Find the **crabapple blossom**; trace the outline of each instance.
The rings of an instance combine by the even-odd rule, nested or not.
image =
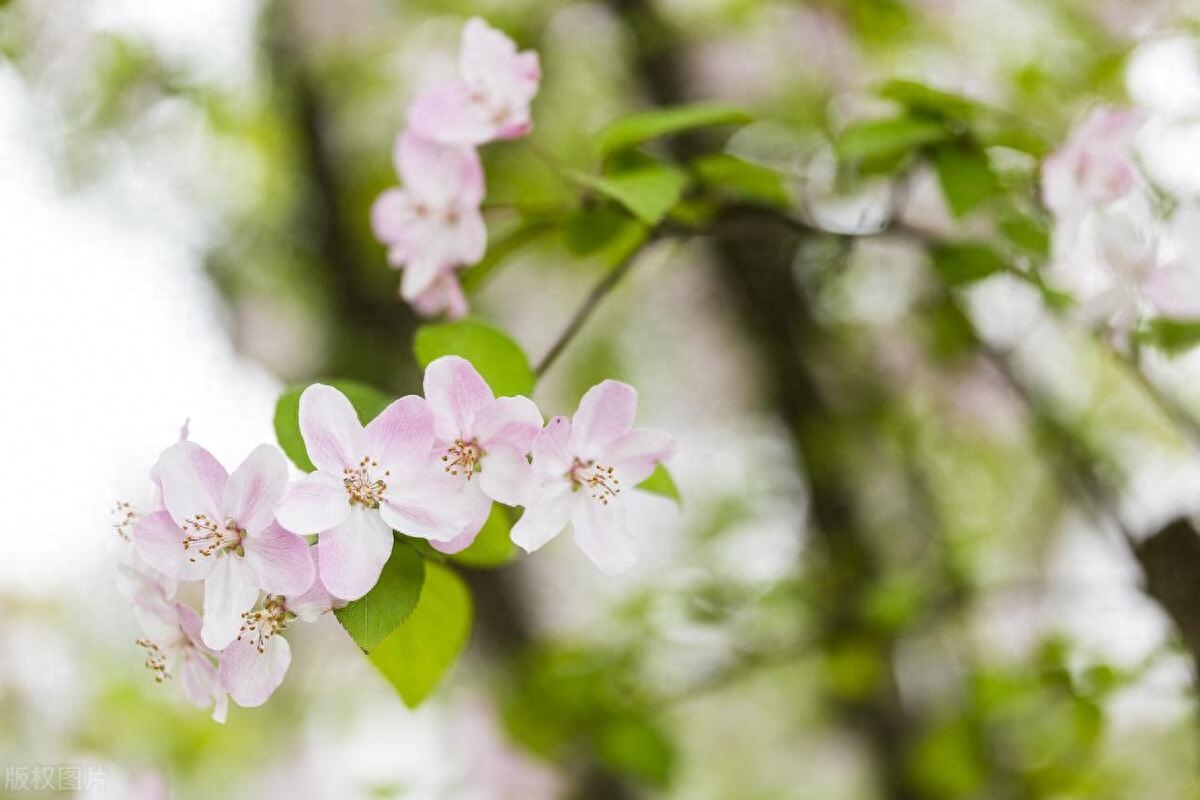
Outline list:
[[[294,596],[266,595],[259,609],[242,613],[243,622],[236,638],[221,652],[218,673],[222,685],[241,707],[255,707],[264,703],[283,681],[291,660],[290,646],[281,634],[295,618],[310,623],[335,607],[343,605],[329,594],[321,582],[318,569],[310,589]],[[319,563],[314,551],[314,562]]]
[[[447,269],[442,272],[426,290],[412,300],[412,306],[422,317],[434,317],[444,313],[449,320],[459,320],[468,313],[468,303],[466,297],[453,269]]]
[[[472,265],[481,259],[486,249],[487,233],[480,207],[484,194],[484,175],[478,156],[471,147],[438,143],[407,131],[398,136],[394,150],[395,165],[404,187],[388,189],[375,202],[371,211],[372,227],[376,237],[388,247],[388,261],[394,267],[403,269],[400,295],[410,303],[422,298],[425,306],[455,308],[466,303],[443,282],[435,289],[440,279],[455,268]]]
[[[179,674],[185,695],[192,704],[200,708],[213,707],[213,720],[225,722],[229,699],[222,686],[212,659],[217,654],[205,645],[201,636],[201,619],[190,606],[170,600],[167,590],[151,576],[122,565],[119,570],[130,591],[134,614],[145,636],[136,642],[148,652],[145,664],[154,673],[156,682],[161,683]]]
[[[634,388],[624,383],[608,380],[591,388],[584,396],[573,419],[561,416],[552,418],[533,444],[533,485],[523,514],[512,530],[512,541],[531,553],[559,534],[570,521],[578,547],[606,574],[620,574],[630,568],[636,558],[627,522],[623,490],[634,487],[651,474],[657,464],[674,453],[674,438],[662,430],[633,428],[637,399]]]
[[[496,398],[488,384],[469,361],[456,356],[446,356],[429,363],[424,376],[424,394],[434,414],[436,443],[434,449],[447,476],[456,485],[460,502],[468,514],[468,521],[458,536],[449,542],[432,544],[439,550],[449,553],[457,552],[470,545],[487,519],[493,500],[509,505],[521,505],[531,472],[526,456],[542,427],[542,414],[530,399],[522,396]]]
[[[537,94],[541,77],[540,62],[536,52],[528,51],[519,52],[510,38],[478,17],[468,20],[463,30],[459,60],[460,80],[421,94],[408,110],[408,125],[420,135],[446,144],[477,145],[499,139],[513,139],[527,134],[531,128],[530,104]]]
[[[206,449],[184,440],[164,451],[155,469],[160,479],[165,510],[145,516],[134,525],[133,536],[139,555],[156,569],[180,580],[204,580],[204,613],[203,640],[210,648],[221,649],[236,637],[243,612],[254,606],[260,590],[282,594],[304,591],[313,581],[314,569],[305,540],[277,524],[271,509],[283,495],[287,482],[287,468],[281,451],[269,445],[258,446],[231,475]]]
[[[319,533],[318,549],[321,581],[333,596],[346,600],[358,599],[374,586],[392,550],[394,529],[411,536],[445,542],[457,536],[468,520],[450,487],[445,485],[433,464],[434,416],[424,398],[409,395],[393,402],[364,428],[348,398],[335,388],[314,383],[302,393],[299,404],[299,425],[309,456],[317,470],[291,486],[275,511],[281,523],[292,530]]]

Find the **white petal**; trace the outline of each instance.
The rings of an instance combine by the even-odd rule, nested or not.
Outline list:
[[[615,576],[627,572],[635,562],[636,556],[628,529],[623,501],[614,500],[606,505],[590,498],[576,504],[571,516],[575,542],[603,574]]]
[[[222,555],[217,557],[214,569],[205,582],[203,640],[208,647],[218,650],[222,649],[236,638],[242,622],[241,614],[251,609],[257,600],[259,592],[253,569],[243,558],[235,555]]]
[[[572,505],[578,498],[571,490],[571,483],[564,479],[542,487],[538,498],[524,510],[523,514],[511,530],[511,540],[527,552],[534,552],[560,533],[570,520]]]
[[[354,600],[366,594],[377,582],[383,567],[391,553],[394,539],[391,528],[383,521],[378,511],[355,507],[344,522],[335,528],[322,533],[318,541],[318,568],[322,582],[333,596],[345,600]]]
[[[314,472],[291,484],[275,511],[278,522],[286,529],[298,534],[319,533],[335,527],[343,522],[350,512],[349,494],[339,478],[327,472]]]

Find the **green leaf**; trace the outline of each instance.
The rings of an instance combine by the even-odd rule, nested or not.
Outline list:
[[[900,117],[892,119],[866,121],[847,126],[836,141],[836,153],[842,160],[887,160],[903,156],[918,148],[946,140],[950,135],[941,124],[930,120],[907,117]]]
[[[952,287],[961,286],[981,280],[993,274],[1005,271],[1008,267],[1005,259],[992,248],[984,244],[972,242],[937,244],[931,251],[933,265],[946,284]]]
[[[475,321],[465,320],[457,322],[426,325],[419,328],[415,338],[414,349],[417,360],[422,368],[438,358],[447,355],[457,355],[471,362],[488,383],[497,396],[529,395],[532,391],[535,378],[527,358],[521,348],[504,333],[490,326]]]
[[[1185,352],[1200,344],[1200,320],[1176,320],[1161,318],[1149,320],[1139,334],[1139,339],[1170,354],[1177,354]]]
[[[393,545],[392,553],[385,565],[377,583],[366,595],[333,612],[338,620],[364,653],[370,653],[409,616],[417,605],[425,578],[424,559],[404,541],[396,540]]]
[[[466,566],[477,568],[488,568],[501,566],[509,562],[515,554],[517,548],[510,539],[511,521],[508,509],[496,502],[487,520],[473,543],[463,551],[452,555],[451,559]]]
[[[688,183],[688,175],[676,166],[646,158],[633,165],[602,176],[596,176],[577,171],[568,172],[569,176],[578,183],[615,201],[626,208],[647,225],[654,225],[661,221],[681,197]]]
[[[536,240],[555,226],[550,220],[538,219],[523,222],[489,242],[486,254],[480,262],[463,273],[461,281],[463,290],[469,294],[477,291],[491,274],[510,256],[525,246]]]
[[[652,474],[635,488],[661,495],[673,500],[682,505],[682,497],[672,477],[664,465],[659,463]]]
[[[417,607],[403,624],[398,627],[369,654],[369,658],[395,688],[406,706],[414,708],[430,695],[460,655],[467,642],[472,620],[472,602],[468,588],[455,572],[441,564],[427,563],[425,581]]]
[[[1033,216],[1015,211],[1001,218],[999,225],[999,229],[1002,235],[1011,243],[1034,255],[1045,258],[1049,256],[1051,242],[1049,229],[1043,221]]]
[[[632,226],[641,225],[624,214],[612,208],[601,208],[597,209],[581,209],[567,218],[562,229],[563,243],[569,253],[578,256],[587,256],[603,249],[623,235]]]
[[[776,206],[786,206],[789,199],[780,175],[776,171],[750,163],[725,153],[709,154],[694,161],[691,166],[707,186],[723,191],[745,200],[763,202]]]
[[[599,146],[601,154],[606,157],[621,150],[625,150],[651,140],[700,128],[724,125],[747,124],[753,118],[743,110],[729,106],[713,104],[697,104],[635,113],[614,121],[601,132]]]
[[[666,789],[670,784],[676,761],[676,752],[671,742],[660,728],[643,719],[629,718],[616,720],[602,728],[597,735],[596,748],[598,759],[616,772],[630,777],[656,789]]]
[[[310,460],[300,431],[298,414],[300,396],[309,385],[292,386],[284,392],[277,401],[274,417],[274,427],[277,440],[281,448],[297,467],[307,472],[313,471],[315,467]],[[356,411],[361,422],[365,425],[389,405],[393,398],[368,385],[348,380],[333,379],[320,381],[337,389],[347,396]]]
[[[977,147],[956,144],[937,147],[933,154],[933,162],[947,204],[954,216],[962,218],[999,191],[999,182],[992,169],[986,152]]]
[[[883,97],[895,101],[914,113],[959,120],[969,119],[985,108],[980,103],[964,96],[933,88],[917,82],[905,80],[890,80],[880,87],[878,94]]]

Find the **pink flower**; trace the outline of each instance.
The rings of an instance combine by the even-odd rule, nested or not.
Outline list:
[[[459,501],[470,517],[459,535],[449,542],[433,544],[437,549],[449,553],[458,552],[471,544],[488,517],[493,500],[509,505],[521,505],[531,472],[526,456],[542,428],[542,416],[534,403],[526,397],[495,397],[489,385],[469,362],[456,356],[446,356],[429,363],[424,376],[424,392],[435,418],[435,453],[459,494]]]
[[[427,289],[411,301],[418,314],[426,318],[435,317],[443,313],[451,320],[461,319],[468,313],[468,302],[453,269],[443,271]]]
[[[242,614],[255,604],[260,590],[282,594],[301,591],[312,583],[314,569],[305,540],[279,526],[271,512],[287,485],[287,466],[280,451],[266,444],[254,450],[231,476],[205,448],[183,440],[164,451],[155,469],[161,481],[165,511],[150,514],[137,522],[132,533],[139,555],[154,568],[180,580],[205,580],[203,641],[218,650],[236,638]]]
[[[486,249],[487,230],[479,207],[484,195],[484,175],[478,156],[470,147],[439,144],[406,131],[398,137],[394,152],[396,168],[405,186],[386,190],[375,202],[371,211],[372,226],[377,238],[388,247],[388,260],[394,267],[404,267],[400,296],[412,303],[427,293],[445,273],[458,267],[472,265],[481,259]]]
[[[221,684],[241,707],[255,707],[263,704],[281,684],[290,665],[291,657],[290,644],[280,635],[294,618],[313,623],[321,615],[341,605],[324,587],[318,573],[307,591],[293,596],[267,595],[260,609],[242,613],[243,623],[235,640],[221,652],[218,673]]]
[[[606,574],[620,574],[632,566],[635,557],[624,506],[623,490],[637,485],[651,474],[659,462],[669,457],[674,451],[674,438],[664,431],[632,428],[636,412],[636,390],[626,384],[608,379],[586,392],[573,419],[554,417],[538,437],[532,449],[535,487],[522,517],[512,529],[512,541],[531,553],[556,536],[570,521],[578,547]]]
[[[176,674],[180,676],[185,695],[192,704],[200,708],[213,707],[213,720],[224,723],[227,718],[228,699],[211,658],[217,654],[203,644],[200,633],[201,621],[195,611],[186,605],[171,601],[163,587],[151,577],[126,567],[120,567],[125,579],[136,587],[131,596],[135,616],[145,636],[137,641],[147,652],[146,666],[154,672],[156,681],[160,683],[173,678]]]
[[[374,586],[392,550],[394,529],[411,536],[438,541],[453,540],[467,520],[452,491],[439,478],[431,455],[434,443],[434,416],[424,398],[409,395],[393,402],[364,429],[347,397],[332,387],[316,383],[305,390],[299,402],[300,430],[316,471],[290,486],[276,512],[282,524],[293,530],[320,533],[318,547],[320,578],[333,596],[347,600],[358,599]]]
[[[461,80],[420,95],[408,110],[409,126],[419,134],[433,140],[450,144],[478,145],[492,140],[517,138],[528,133],[531,128],[530,104],[538,91],[541,75],[538,55],[531,51],[519,52],[511,39],[479,18],[471,18],[464,27],[459,62]]]
[[[1060,221],[1077,222],[1089,208],[1113,202],[1128,195],[1139,185],[1139,175],[1134,152],[1134,141],[1145,120],[1141,113],[1130,109],[1097,108],[1075,128],[1064,145],[1045,159],[1042,169],[1042,194],[1045,205]]]

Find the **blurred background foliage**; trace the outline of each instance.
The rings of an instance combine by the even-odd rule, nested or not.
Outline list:
[[[531,355],[545,354],[594,283],[618,267],[629,271],[537,388],[546,413],[565,413],[587,386],[611,376],[639,386],[643,417],[680,433],[680,510],[656,498],[646,514],[643,567],[622,581],[603,581],[560,550],[489,569],[460,564],[475,597],[476,625],[465,659],[421,718],[437,729],[467,697],[484,697],[509,762],[558,776],[516,788],[492,772],[468,788],[458,779],[408,783],[343,766],[336,797],[1105,798],[1198,796],[1194,665],[1170,620],[1179,608],[1140,589],[1153,581],[1105,515],[1117,506],[1136,516],[1150,485],[1190,457],[1187,436],[1121,358],[1085,330],[1062,321],[1063,300],[1038,280],[1050,229],[1038,202],[1037,164],[1089,106],[1123,100],[1125,58],[1141,40],[1197,25],[1186,3],[1076,0],[658,0],[459,2],[373,0],[248,3],[208,36],[235,53],[231,66],[127,20],[190,11],[17,0],[0,5],[0,67],[31,89],[62,190],[83,193],[130,157],[155,165],[187,200],[186,238],[224,300],[226,332],[240,352],[289,385],[334,375],[396,394],[419,390],[416,326],[367,223],[371,201],[395,181],[390,150],[413,92],[450,72],[462,19],[477,13],[541,55],[544,75],[532,140],[486,147],[489,257],[466,276],[475,316],[508,331]],[[331,625],[299,640],[292,675],[264,709],[235,710],[224,728],[169,697],[136,669],[137,652],[90,628],[86,609],[1,593],[0,763],[101,759],[118,775],[166,775],[176,797],[261,796],[263,775],[307,772],[370,741],[374,728],[333,744],[368,704],[400,704]],[[571,170],[602,180],[621,173],[623,155],[603,153],[607,125],[635,111],[699,101],[737,106],[744,118],[648,143],[637,157],[682,168],[687,187],[664,221],[631,213],[609,186],[571,181]],[[438,775],[473,759],[451,731],[408,770]],[[1156,509],[1130,522],[1140,542],[1172,519]],[[919,213],[929,193],[947,210],[937,231]],[[1035,340],[1023,351],[1003,331],[1022,326]],[[1032,285],[1043,312],[1029,312],[1020,289]],[[1163,362],[1162,369],[1195,375],[1194,363]]]

